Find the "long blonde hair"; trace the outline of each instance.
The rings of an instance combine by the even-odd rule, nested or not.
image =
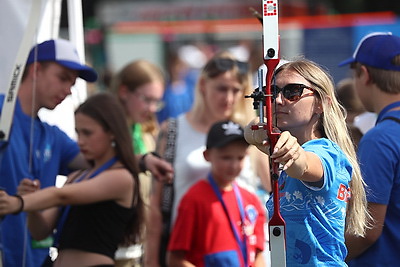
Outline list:
[[[320,118],[318,128],[322,135],[327,138],[338,144],[345,154],[350,162],[353,168],[352,178],[350,182],[351,196],[347,206],[346,221],[346,233],[363,236],[368,226],[368,222],[370,218],[367,207],[365,188],[365,184],[362,178],[360,169],[353,143],[347,128],[345,118],[345,110],[338,101],[335,95],[335,89],[332,77],[320,66],[316,63],[305,59],[298,59],[282,65],[276,72],[286,70],[293,70],[306,79],[310,83],[320,99],[323,107],[323,112]]]
[[[230,118],[228,118],[243,126],[247,124],[250,118],[254,117],[255,112],[252,109],[252,102],[244,97],[246,95],[250,95],[252,91],[251,84],[252,86],[252,79],[251,74],[248,70],[246,73],[242,73],[238,66],[236,65],[232,68],[228,70],[221,70],[217,69],[213,63],[218,59],[226,59],[237,60],[230,52],[222,51],[217,53],[212,57],[201,71],[200,76],[196,85],[194,101],[192,109],[192,113],[202,112],[206,108],[204,96],[201,92],[199,84],[202,79],[212,79],[221,74],[227,71],[233,72],[239,81],[243,86],[244,89],[240,101],[235,105],[233,113]]]

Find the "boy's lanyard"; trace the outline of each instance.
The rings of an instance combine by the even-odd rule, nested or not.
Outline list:
[[[59,221],[57,225],[57,231],[54,238],[54,246],[58,246],[58,244],[59,238],[65,222],[67,218],[69,211],[71,207],[70,205],[64,207],[61,211],[62,214]],[[113,165],[117,160],[117,158],[113,157],[102,165],[90,175],[88,179],[90,179],[96,176]],[[86,170],[79,178],[74,181],[74,183],[82,180],[87,172]]]
[[[211,174],[211,172],[208,176],[208,180],[212,187],[223,208],[230,223],[230,225],[236,240],[241,250],[245,266],[248,266],[247,243],[246,240],[247,240],[245,232],[243,228],[244,226],[245,219],[245,215],[243,203],[241,195],[238,186],[234,183],[232,183],[232,185],[240,212],[241,221],[241,225],[243,233],[243,241],[240,237],[235,225],[234,224],[230,216],[226,205],[222,197],[222,196],[221,192],[213,178]]]
[[[390,110],[395,108],[400,107],[400,101],[399,101],[392,103],[387,106],[380,112],[376,121],[376,124],[381,121],[382,117]]]

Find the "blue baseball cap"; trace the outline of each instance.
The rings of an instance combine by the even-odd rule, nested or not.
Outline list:
[[[372,67],[388,70],[400,71],[400,66],[392,64],[392,62],[395,56],[400,55],[400,37],[393,35],[389,32],[375,32],[377,33],[372,33],[364,37],[359,43],[352,57],[341,62],[338,66],[342,66],[356,62]]]
[[[92,68],[86,65],[81,63],[76,49],[72,43],[66,40],[62,39],[57,39],[53,40],[49,40],[41,43],[33,47],[30,52],[27,60],[27,64],[31,64],[35,61],[39,62],[44,61],[53,61],[67,68],[78,71],[79,77],[89,82],[95,82],[98,77],[97,72]]]

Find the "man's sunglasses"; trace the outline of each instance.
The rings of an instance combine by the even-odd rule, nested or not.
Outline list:
[[[279,86],[273,85],[271,87],[272,99],[272,103],[276,99],[279,93],[282,92],[283,97],[288,100],[292,102],[298,101],[299,100],[304,97],[308,96],[313,95],[315,90],[306,85],[302,84],[291,83],[286,85],[282,88],[278,87]],[[312,91],[313,92],[309,93],[302,95],[305,88]]]
[[[239,74],[243,75],[248,73],[249,71],[249,64],[245,62],[240,61],[227,58],[215,58],[208,62],[204,68],[204,71],[208,73],[209,77],[214,77],[219,75],[220,74],[230,70],[237,66]]]

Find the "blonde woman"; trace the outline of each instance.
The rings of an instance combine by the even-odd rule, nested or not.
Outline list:
[[[276,70],[275,80],[272,86],[274,114],[278,127],[281,131],[281,135],[274,148],[271,158],[282,166],[282,171],[279,178],[280,192],[280,206],[282,215],[286,222],[287,266],[346,266],[344,261],[347,254],[344,237],[346,232],[361,236],[365,234],[368,218],[364,186],[354,148],[346,126],[343,107],[339,104],[335,96],[334,85],[328,73],[315,63],[304,59],[300,59],[283,65]],[[259,130],[254,131],[248,126],[246,130],[246,140],[252,144],[256,144],[264,153],[269,153],[268,142],[265,131]],[[269,214],[273,215],[273,197],[267,203]]]
[[[251,102],[243,97],[251,93],[251,78],[248,64],[237,60],[228,52],[220,52],[210,59],[201,71],[196,88],[194,104],[190,111],[179,116],[175,121],[176,127],[172,131],[176,137],[173,142],[167,137],[171,135],[171,119],[162,125],[158,144],[158,152],[162,155],[171,156],[170,143],[174,144],[172,161],[175,175],[173,184],[174,194],[171,220],[163,225],[163,218],[161,204],[166,202],[163,198],[163,184],[154,180],[151,198],[150,216],[147,239],[147,248],[145,252],[146,266],[165,266],[165,255],[168,239],[163,239],[164,243],[160,244],[162,233],[162,227],[164,227],[164,234],[168,232],[175,219],[177,208],[182,197],[193,184],[207,176],[211,166],[203,157],[207,133],[215,122],[229,119],[244,125],[255,115]],[[268,157],[255,149],[254,152],[259,154],[258,160],[263,161],[261,170],[256,168],[257,163],[252,162],[248,156],[245,166],[238,179],[245,185],[257,182],[257,176],[269,186]],[[164,214],[164,219],[169,215]],[[250,184],[250,188],[256,187]]]

